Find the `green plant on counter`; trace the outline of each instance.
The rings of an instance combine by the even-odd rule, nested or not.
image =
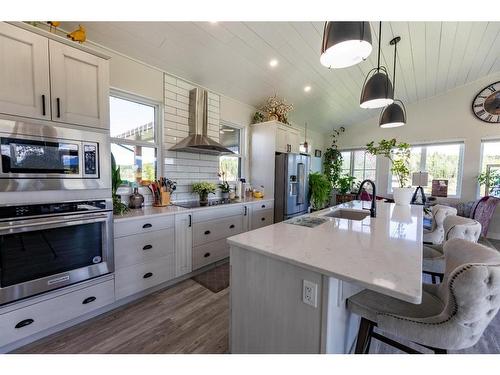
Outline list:
[[[346,194],[350,192],[353,185],[353,182],[357,179],[353,176],[346,175],[342,176],[338,179],[338,185],[339,193],[342,194]]]
[[[192,185],[192,188],[193,192],[198,193],[200,197],[200,203],[203,204],[207,202],[208,200],[208,195],[210,194],[214,194],[216,189],[216,185],[214,183],[204,182],[197,182]]]
[[[498,187],[500,184],[500,171],[496,170],[492,171],[490,171],[482,172],[477,178],[478,183],[481,185],[485,185],[488,189],[489,190],[484,193],[487,194],[492,193],[493,191],[498,189]]]
[[[408,183],[410,175],[409,165],[410,155],[410,144],[403,142],[398,143],[395,138],[389,140],[381,139],[378,145],[375,145],[373,141],[367,144],[367,152],[373,155],[380,155],[389,159],[391,163],[391,171],[397,178],[400,188],[408,187]]]
[[[229,193],[230,191],[230,186],[228,182],[226,181],[224,181],[218,185],[222,193]]]
[[[123,184],[123,180],[121,179],[120,172],[120,166],[116,167],[116,162],[113,154],[111,154],[111,161],[112,183],[112,193],[113,213],[118,215],[122,215],[130,209],[123,203],[121,201],[120,197],[116,194],[119,187]]]
[[[314,172],[309,174],[309,184],[311,195],[311,205],[314,210],[319,210],[323,208],[327,204],[329,200],[332,187],[330,182],[327,177],[323,174],[318,172]]]

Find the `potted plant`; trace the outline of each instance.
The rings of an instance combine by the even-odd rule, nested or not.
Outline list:
[[[318,172],[314,172],[309,174],[309,184],[311,195],[310,199],[311,205],[313,210],[319,210],[325,207],[325,206],[329,201],[331,190],[332,189],[331,184],[327,177],[323,174]]]
[[[335,203],[339,204],[351,201],[355,198],[355,194],[351,194],[353,183],[356,179],[354,176],[350,176],[346,174],[341,176],[337,179],[337,191]]]
[[[223,171],[218,173],[218,176],[222,178],[222,182],[218,184],[218,188],[219,187],[221,191],[221,195],[222,199],[229,199],[230,188],[229,184],[226,179],[226,172]]]
[[[126,204],[121,202],[121,197],[117,193],[117,189],[121,186],[123,182],[120,176],[120,166],[116,167],[116,162],[112,153],[111,155],[111,161],[112,183],[112,193],[113,213],[118,215],[122,215],[129,210]]]
[[[208,204],[208,195],[210,194],[214,194],[216,189],[216,185],[212,183],[206,182],[198,182],[193,184],[192,188],[193,192],[198,193],[200,198],[200,206],[204,206]]]
[[[378,145],[375,145],[373,141],[367,144],[367,151],[373,155],[380,155],[389,159],[391,163],[391,171],[397,178],[399,186],[393,189],[393,197],[396,204],[401,205],[408,205],[411,201],[413,193],[413,189],[408,184],[410,176],[409,164],[410,154],[410,144],[402,142],[398,143],[395,138],[388,140],[381,140]]]

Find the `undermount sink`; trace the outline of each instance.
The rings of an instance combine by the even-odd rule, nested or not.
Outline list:
[[[322,216],[340,218],[349,220],[360,221],[364,219],[371,214],[370,213],[369,211],[361,210],[341,209],[337,209],[329,212]]]

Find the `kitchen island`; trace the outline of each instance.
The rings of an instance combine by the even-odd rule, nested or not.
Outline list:
[[[423,213],[422,206],[401,206],[377,201],[377,217],[370,217],[368,209],[371,202],[354,201],[229,238],[231,270],[231,320],[230,347],[232,353],[349,353],[355,341],[359,318],[349,313],[346,308],[346,301],[348,297],[366,288],[409,302],[417,304],[421,301]]]

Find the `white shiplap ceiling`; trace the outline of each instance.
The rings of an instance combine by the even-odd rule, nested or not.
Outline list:
[[[324,22],[220,22],[215,24],[207,22],[84,22],[89,40],[97,43],[253,106],[260,107],[267,97],[276,93],[295,105],[291,120],[298,124],[308,123],[311,128],[325,132],[341,125],[347,126],[378,114],[379,110],[364,110],[359,107],[359,95],[365,76],[371,68],[376,66],[377,54],[378,22],[371,22],[374,49],[367,61],[352,67],[338,70],[328,70],[318,62]],[[382,62],[392,74],[393,48],[388,42],[395,36],[402,36],[398,46],[398,60],[395,95],[406,103],[418,101],[444,92],[500,70],[500,22],[384,22],[382,28]],[[64,22],[62,28],[72,30],[78,26],[78,22]],[[268,62],[275,57],[279,62],[278,66],[272,69]],[[303,91],[306,84],[312,88],[308,94]]]

